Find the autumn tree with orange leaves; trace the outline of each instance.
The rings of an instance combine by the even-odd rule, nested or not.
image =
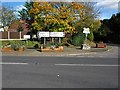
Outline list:
[[[89,27],[90,29],[91,34],[89,39],[92,41],[94,40],[93,33],[97,31],[101,24],[99,19],[97,18],[98,12],[94,10],[94,5],[90,2],[37,2],[33,0],[33,2],[27,2],[25,6],[26,6],[27,10],[26,10],[27,14],[27,22],[28,25],[30,30],[33,32],[37,33],[39,31],[43,31],[58,32],[62,32],[69,33],[70,36],[77,36],[77,37],[81,35],[84,27]],[[65,42],[69,40],[67,38]],[[24,14],[23,12],[23,15],[25,15],[26,13]],[[84,36],[83,34],[82,36]],[[80,41],[79,39],[78,41]],[[76,42],[76,39],[75,40]]]
[[[62,2],[58,3],[60,2],[54,2],[56,3],[52,2],[53,3],[45,2],[35,2],[34,1],[33,6],[29,11],[29,15],[32,15],[34,18],[34,22],[32,24],[33,29],[36,30],[41,31],[39,30],[44,31],[48,31],[59,32],[61,31],[67,33],[71,33],[71,34],[76,32],[74,25],[75,24],[76,16],[75,17],[76,11],[80,11],[83,8],[85,7],[83,5],[79,3],[75,3],[71,2],[71,3]]]

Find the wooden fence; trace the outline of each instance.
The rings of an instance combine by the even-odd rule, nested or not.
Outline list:
[[[9,32],[0,32],[0,39],[23,39],[24,37],[24,35],[26,35],[30,32],[28,31],[17,32],[13,32],[7,31]]]

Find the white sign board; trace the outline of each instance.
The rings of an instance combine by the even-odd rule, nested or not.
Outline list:
[[[30,35],[24,35],[23,38],[26,39],[30,39]]]
[[[39,38],[42,37],[49,37],[49,32],[38,32],[38,36]]]
[[[64,32],[50,32],[50,37],[64,37],[65,36]]]
[[[90,32],[89,28],[82,28],[84,29],[83,32],[84,33],[89,34]]]

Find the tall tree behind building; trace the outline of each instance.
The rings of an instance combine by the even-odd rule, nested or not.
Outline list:
[[[7,6],[2,5],[2,9],[1,7],[2,10],[0,15],[0,19],[2,20],[0,20],[2,24],[2,26],[5,32],[6,26],[8,28],[11,22],[16,19],[16,16],[14,12],[16,11],[12,10],[14,9]]]

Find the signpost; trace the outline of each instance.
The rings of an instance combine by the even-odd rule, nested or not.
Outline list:
[[[37,34],[39,38],[44,37],[49,37],[49,32],[43,32],[41,31],[37,33]]]
[[[49,37],[49,32],[44,32],[46,31],[43,32],[41,31],[37,33],[37,34],[39,38],[44,37],[44,46],[46,43],[46,37]]]
[[[59,43],[61,43],[61,37],[64,37],[65,36],[64,32],[51,32],[39,31],[37,34],[38,38],[44,37],[44,46],[46,43],[46,37],[52,37],[53,38],[58,37],[59,39]],[[55,41],[53,40],[52,40],[53,42]]]
[[[88,28],[82,28],[84,29],[83,32],[83,34],[84,32],[86,37],[85,40],[86,45],[87,43],[87,37],[90,32],[90,29]]]
[[[30,39],[30,35],[24,35],[24,37],[23,35],[24,39]]]
[[[50,32],[50,37],[64,37],[64,32]]]
[[[59,39],[59,43],[61,43],[61,37],[64,37],[65,36],[64,32],[50,32],[50,37],[58,37]]]
[[[28,42],[27,39],[30,39],[30,35],[24,35],[23,38],[26,39],[27,46],[28,46]]]
[[[90,47],[87,43],[87,37],[89,33],[90,35],[90,29],[88,28],[83,28],[83,33],[85,33],[85,41],[82,48],[85,49],[90,49]]]

